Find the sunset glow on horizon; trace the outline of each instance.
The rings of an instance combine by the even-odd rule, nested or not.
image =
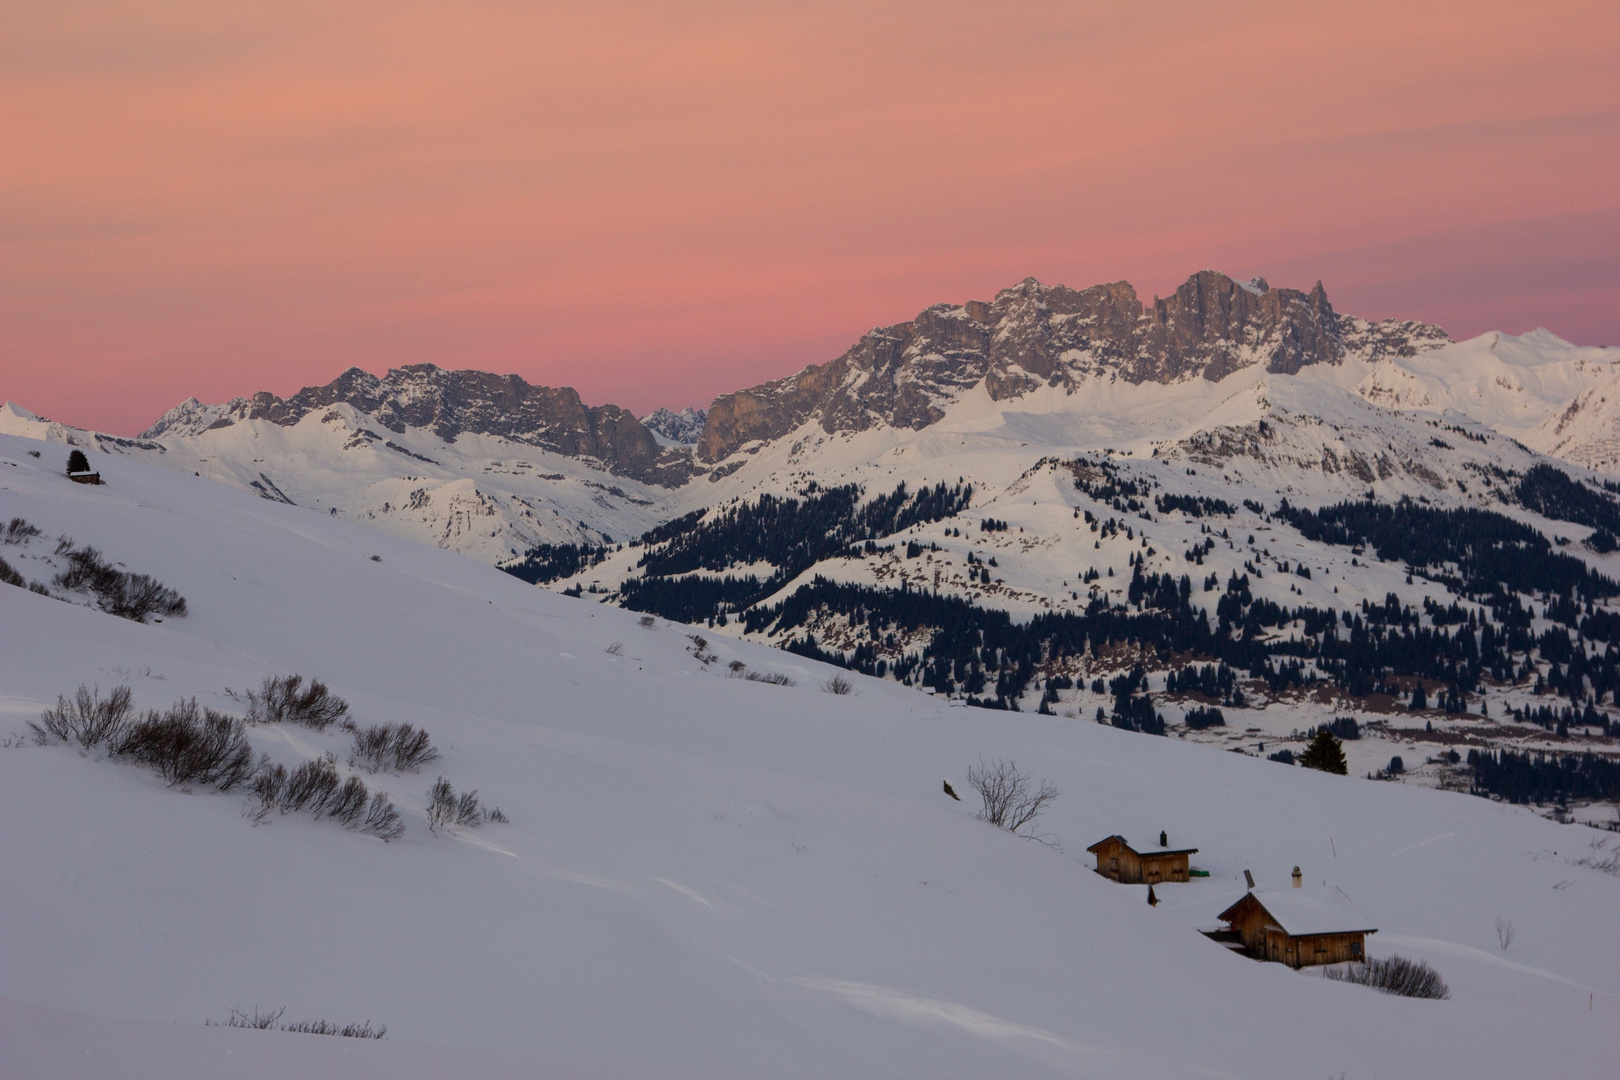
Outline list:
[[[420,362],[513,373],[637,411],[686,406],[838,356],[869,327],[903,321],[931,303],[983,299],[1027,276],[1078,287],[1125,278],[1149,301],[1203,267],[1305,289],[1321,279],[1338,311],[1436,322],[1456,336],[1545,327],[1577,343],[1620,345],[1620,6],[1613,3],[1135,4],[704,4],[126,3],[5,4],[0,67],[0,395],[56,420],[130,435],[191,394],[208,401],[327,382],[350,365],[374,371]]]

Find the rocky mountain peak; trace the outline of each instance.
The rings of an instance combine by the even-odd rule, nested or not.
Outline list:
[[[910,321],[870,331],[842,356],[789,377],[720,397],[712,406],[696,451],[701,460],[715,463],[754,441],[779,438],[814,417],[827,432],[858,431],[881,424],[916,429],[939,420],[947,406],[982,380],[992,400],[1014,399],[1045,385],[1074,389],[1086,379],[1113,378],[1139,384],[1201,378],[1217,381],[1237,370],[1263,363],[1268,371],[1292,374],[1311,364],[1338,363],[1351,354],[1369,360],[1437,347],[1451,340],[1440,328],[1417,323],[1373,323],[1335,313],[1320,281],[1308,292],[1271,286],[1261,277],[1243,283],[1211,269],[1193,275],[1174,292],[1144,308],[1134,288],[1124,280],[1078,290],[1029,278],[998,293],[993,301],[932,305]]]
[[[707,416],[707,410],[688,407],[677,413],[662,407],[641,418],[642,425],[656,434],[675,443],[685,445],[695,444],[700,436]]]
[[[423,429],[452,444],[462,434],[493,435],[567,455],[598,460],[612,473],[671,487],[684,482],[690,471],[685,451],[663,448],[631,412],[615,405],[585,406],[574,389],[533,385],[518,376],[466,370],[447,370],[428,363],[395,368],[382,377],[352,367],[324,386],[308,387],[285,399],[265,391],[221,405],[204,405],[191,399],[172,409],[149,430],[146,437],[165,435],[183,437],[248,420],[262,420],[291,427],[311,412],[343,402],[372,417],[380,426],[401,434],[408,428]]]

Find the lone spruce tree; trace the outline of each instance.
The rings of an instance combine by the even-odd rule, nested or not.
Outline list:
[[[89,462],[84,452],[79,449],[74,449],[69,456],[66,469],[69,474],[86,472],[90,471]]]
[[[1347,775],[1347,763],[1340,740],[1325,727],[1318,729],[1310,744],[1300,757],[1299,762],[1302,766],[1340,775]]]

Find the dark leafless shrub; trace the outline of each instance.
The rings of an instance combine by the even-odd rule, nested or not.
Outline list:
[[[184,784],[210,785],[224,791],[249,781],[255,772],[252,750],[239,719],[199,706],[194,699],[182,700],[163,713],[152,711],[143,719],[129,726],[112,745],[113,753],[153,769],[172,786]]]
[[[0,536],[5,544],[24,544],[34,537],[40,535],[39,529],[21,517],[13,517],[3,532]]]
[[[487,819],[478,799],[476,790],[464,792],[458,796],[448,782],[441,775],[428,793],[428,804],[425,809],[430,830],[435,832],[442,828],[453,826],[476,828]]]
[[[824,691],[837,696],[845,696],[853,693],[854,687],[852,682],[841,675],[834,675],[821,686]]]
[[[1323,977],[1335,980],[1373,987],[1390,994],[1418,998],[1443,1000],[1450,998],[1449,989],[1437,971],[1424,962],[1411,960],[1397,955],[1381,960],[1372,958],[1363,964],[1353,964],[1324,968]]]
[[[26,587],[26,579],[7,562],[4,558],[0,558],[0,583],[21,587]]]
[[[36,580],[30,583],[28,586],[29,591],[40,595],[49,596],[51,595],[48,588],[43,583]]]
[[[746,664],[740,660],[733,660],[727,664],[728,677],[733,678],[739,678],[743,677],[746,671]]]
[[[397,810],[389,799],[387,793],[378,791],[374,793],[360,830],[387,841],[402,835],[405,829]]]
[[[253,782],[253,794],[259,801],[259,805],[253,816],[256,821],[263,821],[272,810],[279,810],[283,813],[289,812],[290,807],[285,807],[285,792],[289,777],[285,766],[278,764],[271,764],[266,757],[261,763]]]
[[[1509,919],[1497,918],[1495,926],[1501,950],[1506,951],[1513,942],[1516,935],[1516,928]]]
[[[205,1026],[215,1026],[264,1030],[274,1028],[285,1011],[285,1007],[272,1012],[260,1013],[256,1005],[251,1016],[244,1011],[231,1007],[229,1019],[222,1021],[205,1020]]]
[[[455,807],[455,797],[452,787],[441,775],[429,791],[427,805],[425,809],[429,829],[436,832],[440,828],[449,824],[454,819]]]
[[[317,819],[323,817],[332,803],[341,782],[334,762],[329,756],[303,762],[290,773],[285,790],[285,801],[290,810],[307,810]]]
[[[87,590],[95,595],[99,607],[106,612],[135,621],[143,621],[150,615],[180,617],[187,614],[187,603],[180,594],[148,575],[127,573],[109,565],[94,547],[73,548],[72,541],[64,538],[57,548],[60,555],[67,548],[68,568],[54,578],[54,584],[67,591]]]
[[[388,1028],[384,1024],[372,1029],[369,1019],[362,1024],[358,1025],[352,1023],[340,1026],[324,1020],[301,1021],[281,1026],[280,1030],[293,1032],[356,1038],[377,1039],[383,1038]]]
[[[1608,838],[1598,838],[1589,842],[1590,855],[1577,859],[1574,865],[1589,867],[1610,875],[1620,876],[1620,846],[1612,850],[1606,850]]]
[[[609,644],[604,650],[608,655],[618,656],[622,655],[624,646],[623,642],[616,641]]]
[[[656,620],[654,616],[650,615],[643,615],[639,620],[639,625],[644,629],[654,629]]]
[[[1032,788],[1032,775],[1020,770],[1014,761],[998,759],[988,765],[982,760],[977,768],[970,767],[967,774],[968,784],[980,794],[983,804],[979,816],[989,823],[1016,833],[1032,822],[1059,793],[1053,785],[1043,781],[1038,788]]]
[[[431,745],[428,733],[409,724],[398,725],[384,724],[353,730],[350,764],[372,771],[418,771],[421,766],[438,758],[438,751]]]
[[[354,827],[361,819],[367,808],[368,791],[364,782],[357,777],[351,776],[345,780],[332,796],[327,807],[327,814],[347,827]]]
[[[42,713],[40,721],[28,724],[36,742],[42,745],[57,742],[73,742],[87,749],[105,742],[116,742],[128,724],[132,705],[131,689],[127,686],[116,687],[105,700],[99,697],[99,686],[94,689],[81,685],[72,701],[60,696],[56,707]]]
[[[75,548],[72,541],[64,538],[58,546],[57,554],[63,554],[65,544],[68,567],[55,577],[55,585],[70,590],[88,589],[93,591],[98,583],[104,585],[120,572],[107,565],[103,560],[98,550],[92,547]]]
[[[103,609],[114,615],[143,623],[147,616],[182,617],[188,613],[187,602],[178,592],[144,573],[121,574],[118,586],[107,593],[97,595]]]
[[[794,680],[782,673],[762,673],[755,671],[750,671],[744,676],[747,681],[760,682],[772,685],[795,686]]]
[[[371,1039],[382,1039],[387,1031],[387,1025],[379,1025],[374,1028],[368,1018],[363,1024],[347,1024],[340,1026],[323,1019],[311,1021],[297,1021],[285,1024],[280,1023],[286,1007],[271,1012],[260,1013],[256,1005],[251,1015],[242,1010],[231,1008],[229,1018],[224,1021],[205,1020],[205,1026],[214,1026],[263,1030],[276,1029],[289,1032]]]
[[[273,811],[284,814],[307,810],[316,818],[329,816],[349,828],[356,829],[387,841],[402,835],[405,829],[397,811],[385,792],[371,792],[357,776],[339,782],[335,763],[329,756],[303,763],[291,771],[278,764],[262,763],[255,778],[253,792],[259,803],[251,816],[261,822]]]
[[[495,807],[486,811],[485,816],[487,821],[500,824],[509,823],[509,818],[501,811],[499,807]]]
[[[248,720],[256,722],[293,722],[321,731],[336,722],[344,722],[350,709],[344,700],[331,693],[324,683],[313,678],[305,688],[302,675],[267,676],[260,689],[246,692],[249,703]]]

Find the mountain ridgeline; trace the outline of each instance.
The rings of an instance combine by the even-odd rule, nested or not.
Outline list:
[[[1320,282],[1309,292],[1270,287],[1261,279],[1244,283],[1207,269],[1191,276],[1173,295],[1144,306],[1130,283],[1118,282],[1077,290],[1028,280],[998,293],[994,301],[932,306],[907,322],[871,331],[841,357],[783,379],[719,397],[711,407],[696,451],[700,461],[718,462],[751,444],[779,438],[814,419],[826,433],[862,431],[879,424],[918,430],[941,419],[947,406],[980,381],[993,401],[1015,399],[1043,386],[1075,388],[1082,379],[1111,376],[1135,384],[1200,378],[1215,382],[1242,368],[1259,365],[1272,372],[1290,374],[1312,365],[1338,363],[1350,355],[1372,362],[1388,356],[1408,356],[1451,340],[1441,329],[1421,323],[1390,321],[1376,323],[1335,313]]]

